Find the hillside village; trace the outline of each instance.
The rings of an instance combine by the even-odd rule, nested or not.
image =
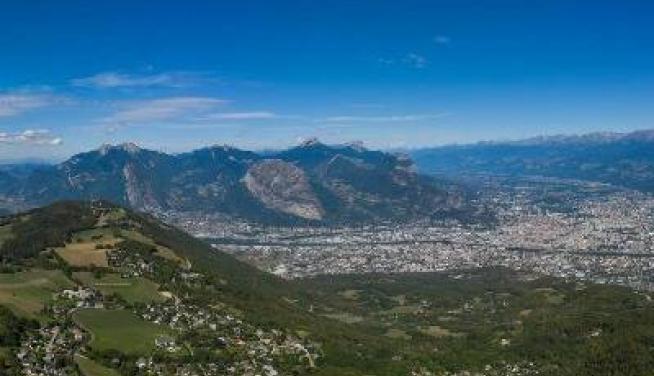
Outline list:
[[[309,369],[315,367],[320,355],[319,347],[282,329],[263,329],[244,321],[238,312],[225,304],[209,297],[210,305],[197,305],[194,291],[206,283],[206,277],[183,260],[166,255],[167,259],[158,255],[154,243],[147,244],[131,240],[109,241],[112,227],[118,225],[126,228],[130,226],[120,213],[111,211],[99,204],[94,210],[101,224],[83,235],[93,239],[99,247],[86,251],[91,254],[99,250],[107,253],[107,268],[99,268],[91,263],[84,265],[80,258],[76,257],[71,276],[74,283],[54,293],[53,298],[38,314],[44,324],[39,328],[28,332],[22,341],[16,355],[22,374],[31,376],[76,374],[84,362],[98,362],[99,367],[117,368],[133,375],[257,375],[275,376],[280,374],[279,362],[295,367]],[[132,355],[120,354],[121,348],[108,347],[109,352],[100,348],[101,335],[95,331],[96,315],[103,316],[108,314],[112,325],[120,325],[120,317],[125,317],[127,323],[152,329],[144,338],[130,339],[148,351],[136,351]],[[155,290],[124,295],[120,290],[129,291],[134,281],[148,281]],[[203,348],[218,349],[231,355],[223,356],[202,352]],[[64,252],[59,258],[64,263],[68,254]],[[162,286],[168,286],[172,291],[161,290]],[[102,245],[108,241],[116,248]],[[91,262],[98,259],[95,255],[90,257]],[[99,327],[101,332],[110,328]],[[77,245],[83,241],[78,237]]]

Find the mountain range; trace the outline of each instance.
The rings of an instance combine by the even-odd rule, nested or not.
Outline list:
[[[455,145],[416,150],[410,153],[420,171],[424,173],[457,176],[464,174],[487,174],[517,176],[540,176],[582,180],[610,184],[648,192],[654,192],[654,129],[627,133],[592,133],[583,135],[542,137],[510,142],[485,142],[468,145]]]
[[[345,145],[325,145],[316,140],[309,140],[296,147],[279,152],[257,153],[226,146],[215,146],[175,155],[140,148],[134,144],[104,145],[98,149],[76,155],[58,165],[17,165],[0,168],[0,207],[14,210],[43,205],[62,199],[103,199],[139,210],[153,212],[173,211],[221,214],[252,220],[280,223],[308,222],[335,223],[423,218],[446,215],[461,211],[465,203],[459,187],[416,173],[412,162],[407,156],[366,149],[357,144]]]

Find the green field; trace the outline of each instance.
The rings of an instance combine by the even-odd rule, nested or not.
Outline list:
[[[161,302],[166,299],[158,292],[158,285],[150,280],[145,278],[139,277],[121,278],[120,274],[112,273],[103,275],[100,279],[96,279],[93,273],[87,272],[78,272],[73,274],[73,277],[87,286],[96,288],[105,295],[114,294],[118,295],[130,303],[140,303]]]
[[[97,363],[92,360],[82,356],[76,356],[75,359],[76,364],[78,365],[82,375],[87,376],[119,376],[118,372],[109,368],[103,366]]]
[[[0,304],[4,305],[11,309],[15,314],[25,317],[35,318],[46,303],[50,302],[53,298],[54,293],[64,288],[68,288],[74,285],[61,271],[56,271],[36,270],[14,273],[0,274]]]
[[[86,309],[78,311],[74,315],[74,320],[81,326],[92,334],[93,338],[90,343],[91,347],[98,351],[117,350],[130,355],[144,355],[149,353],[155,349],[155,339],[162,335],[170,335],[172,331],[167,328],[145,321],[128,311],[124,310],[112,310]]]

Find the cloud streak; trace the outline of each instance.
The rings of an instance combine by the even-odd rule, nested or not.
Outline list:
[[[264,111],[256,111],[254,112],[241,112],[221,113],[217,113],[209,114],[202,118],[202,120],[258,120],[277,119],[285,117],[274,112]]]
[[[209,82],[215,80],[204,74],[189,72],[170,72],[157,74],[143,75],[128,74],[116,72],[103,72],[95,75],[71,80],[71,85],[78,87],[82,87],[104,89],[116,88],[157,87],[165,87],[178,88],[196,86],[199,84]]]
[[[52,95],[44,94],[16,93],[9,93],[5,94],[0,94],[0,117],[9,117],[16,116],[29,111],[53,105],[58,102],[57,98]]]
[[[228,103],[228,100],[221,99],[210,97],[170,97],[144,101],[137,101],[129,104],[126,108],[119,111],[110,116],[103,119],[104,122],[117,123],[146,123],[156,121],[163,121],[179,119],[212,110],[221,105]]]
[[[447,116],[446,112],[439,114],[413,114],[397,115],[375,116],[353,116],[349,115],[341,116],[333,116],[320,119],[317,122],[328,123],[372,123],[379,122],[377,123],[388,122],[411,122],[438,119]]]
[[[390,58],[382,57],[377,59],[377,63],[380,65],[389,67],[396,66],[404,66],[410,68],[417,69],[421,69],[425,68],[429,65],[429,61],[426,57],[422,55],[417,53],[412,52],[396,58]]]
[[[4,144],[7,145],[28,145],[51,146],[57,146],[62,144],[63,142],[62,138],[52,135],[49,130],[41,129],[29,129],[22,132],[16,133],[0,132],[0,145]]]

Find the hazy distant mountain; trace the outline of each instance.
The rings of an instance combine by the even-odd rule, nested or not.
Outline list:
[[[21,173],[0,170],[0,195],[6,198],[19,198],[31,205],[41,205],[63,199],[106,199],[121,205],[148,211],[163,211],[168,210],[219,213],[251,219],[273,222],[315,221],[334,222],[400,219],[446,215],[461,208],[462,199],[459,193],[433,179],[416,174],[409,157],[368,150],[358,145],[329,146],[313,140],[288,150],[263,155],[230,147],[216,146],[176,155],[172,155],[139,148],[135,144],[106,145],[96,150],[76,155],[61,164],[50,166],[39,166]]]
[[[650,192],[654,191],[654,130],[629,133],[594,133],[585,135],[545,137],[509,142],[487,142],[470,145],[447,146],[413,151],[411,154],[421,172],[455,175],[474,173],[511,175],[515,176],[528,175],[578,179],[612,184]]]

